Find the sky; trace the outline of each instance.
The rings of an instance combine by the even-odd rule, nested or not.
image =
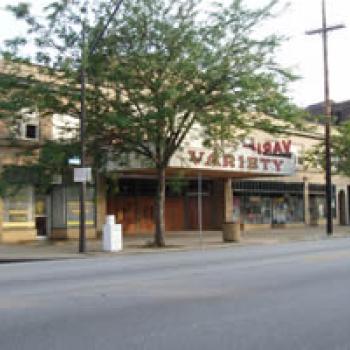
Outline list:
[[[280,12],[278,17],[261,26],[261,33],[276,33],[288,37],[277,52],[277,60],[282,66],[292,68],[293,72],[301,78],[291,85],[288,93],[295,103],[302,107],[322,101],[324,97],[323,92],[323,67],[322,44],[321,35],[305,36],[305,30],[321,28],[321,0],[279,0],[278,9],[286,8]],[[350,0],[327,0],[327,25],[344,24],[347,28],[329,33],[329,49],[330,95],[331,99],[337,102],[350,99],[350,88],[348,84],[350,76]],[[3,10],[7,4],[16,5],[21,0],[0,0],[0,43],[4,40],[24,33],[24,27],[15,21],[12,16]],[[267,0],[245,0],[250,7],[259,7],[267,3]],[[37,0],[33,1],[29,0],[37,11],[44,5],[50,2],[50,0]],[[230,0],[216,0],[224,2]],[[289,7],[285,7],[289,2]]]

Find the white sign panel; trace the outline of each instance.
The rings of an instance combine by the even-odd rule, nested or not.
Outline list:
[[[74,168],[74,182],[91,182],[92,178],[92,172],[91,168]]]
[[[292,175],[295,171],[295,158],[292,156],[258,154],[249,150],[241,149],[235,152],[230,152],[218,155],[216,155],[213,151],[202,148],[187,148],[182,154],[175,155],[170,162],[170,167],[182,168],[186,168],[206,170],[230,172],[238,172],[262,174],[277,175]]]
[[[211,149],[202,147],[195,147],[187,146],[176,152],[171,159],[168,168],[182,169],[187,170],[197,170],[221,172],[242,173],[247,174],[289,176],[294,174],[296,170],[296,156],[292,150],[292,144],[290,140],[275,140],[248,144],[244,144],[237,148],[228,148],[218,154]],[[108,171],[121,170],[128,170],[149,169],[153,167],[139,157],[130,156],[127,165],[110,162],[108,166]]]

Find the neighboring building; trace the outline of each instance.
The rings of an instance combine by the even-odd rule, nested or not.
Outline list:
[[[331,101],[331,111],[335,125],[338,125],[345,122],[346,121],[350,120],[350,102],[349,100],[347,101],[337,102]],[[324,115],[324,102],[320,102],[320,103],[313,104],[307,107],[306,110],[312,115],[311,119],[314,117],[318,117]],[[322,122],[322,116],[319,121]]]

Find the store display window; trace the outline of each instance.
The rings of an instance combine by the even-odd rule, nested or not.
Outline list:
[[[304,208],[303,197],[299,195],[290,195],[250,195],[240,196],[241,221],[248,224],[282,224],[303,222],[304,218]]]
[[[79,226],[80,207],[79,194],[79,187],[74,185],[65,187],[63,186],[58,186],[53,189],[52,194],[52,224],[53,228],[62,228]],[[86,225],[91,226],[95,225],[95,210],[94,187],[88,187],[87,189],[85,206],[86,220]]]
[[[33,202],[33,187],[27,187],[18,189],[19,190],[14,189],[13,194],[3,198],[3,222],[4,227],[9,226],[22,226],[33,222],[34,203]]]
[[[259,196],[244,196],[243,201],[241,197],[241,216],[243,216],[243,222],[251,224],[266,224],[271,223],[271,198],[267,197]]]

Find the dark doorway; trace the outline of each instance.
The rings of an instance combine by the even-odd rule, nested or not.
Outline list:
[[[47,231],[47,209],[46,196],[38,194],[36,194],[35,201],[35,223],[38,237],[47,237],[48,232]]]

